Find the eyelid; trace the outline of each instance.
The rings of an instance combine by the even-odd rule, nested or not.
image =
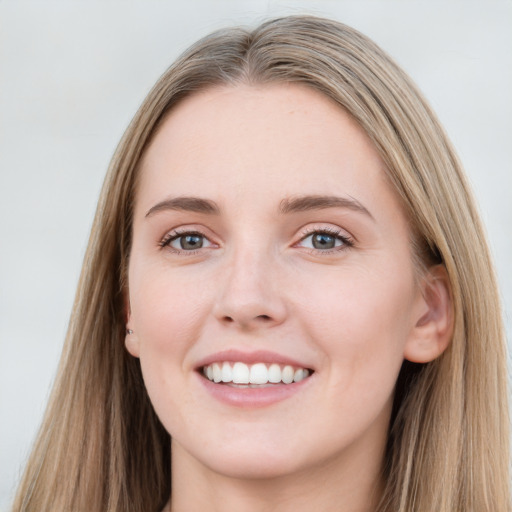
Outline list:
[[[215,237],[209,234],[210,230],[196,225],[185,225],[171,229],[159,240],[158,245],[161,249],[166,249],[175,254],[180,254],[190,256],[209,249],[219,247],[218,243],[214,241]],[[292,245],[295,247],[300,247],[300,243],[310,236],[319,233],[327,234],[334,237],[342,242],[342,244],[329,249],[321,249],[302,247],[312,253],[325,255],[346,250],[352,247],[355,243],[355,238],[345,230],[338,226],[319,223],[317,224],[309,224],[300,228],[299,235],[299,239]],[[193,250],[186,250],[180,249],[170,246],[170,242],[178,238],[187,235],[199,235],[208,241],[210,245]]]
[[[189,226],[180,226],[167,231],[165,235],[159,240],[158,245],[161,249],[165,249],[175,254],[185,255],[190,256],[199,253],[199,252],[213,248],[218,247],[218,244],[212,240],[212,236],[205,232],[209,230],[199,228],[193,224]],[[171,246],[169,243],[181,237],[187,235],[197,235],[202,237],[208,241],[210,245],[206,247],[202,247],[192,250],[185,250],[176,248]]]
[[[300,229],[300,239],[293,245],[300,248],[299,244],[312,235],[319,233],[327,234],[341,241],[343,245],[328,249],[321,249],[302,247],[305,249],[315,254],[325,255],[346,250],[354,246],[355,242],[355,238],[345,230],[337,226],[321,224],[310,224]]]

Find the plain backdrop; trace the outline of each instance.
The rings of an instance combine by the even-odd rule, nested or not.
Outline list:
[[[281,1],[204,0],[170,1],[0,1],[0,510],[6,510],[44,409],[60,353],[98,194],[110,157],[128,122],[156,79],[186,46],[214,29],[233,24],[253,25],[271,16],[304,12],[333,17],[368,34],[397,60],[417,82],[445,126],[462,159],[479,202],[497,266],[509,339],[511,334],[512,304],[512,82],[512,1],[487,0],[385,0]]]

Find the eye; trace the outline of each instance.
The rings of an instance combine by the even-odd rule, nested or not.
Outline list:
[[[202,233],[196,232],[188,232],[176,233],[176,232],[168,235],[160,244],[163,247],[169,247],[178,252],[184,251],[189,252],[212,246],[212,244]]]
[[[354,245],[348,237],[341,235],[339,231],[319,230],[310,233],[306,236],[302,238],[298,245],[306,248],[323,251],[336,250]]]

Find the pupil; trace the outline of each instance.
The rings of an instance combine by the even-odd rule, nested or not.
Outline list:
[[[187,250],[196,249],[201,248],[203,244],[201,235],[187,235],[182,237],[181,236],[180,242],[181,248]]]
[[[319,249],[330,249],[335,247],[335,239],[333,236],[323,233],[313,235],[312,241],[314,248]]]

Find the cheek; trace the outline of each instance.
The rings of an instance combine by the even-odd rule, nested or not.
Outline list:
[[[296,316],[301,319],[302,327],[321,349],[329,363],[333,385],[370,387],[377,381],[388,381],[388,388],[392,388],[403,359],[404,347],[411,328],[414,282],[412,271],[406,272],[396,266],[387,265],[387,272],[372,272],[352,267],[349,271],[336,271],[324,276],[316,276],[315,282],[301,287],[310,292],[302,295],[297,307],[302,311]]]
[[[193,282],[186,278],[180,278],[180,274],[158,266],[146,267],[141,271],[135,271],[130,277],[130,294],[131,316],[132,322],[141,342],[141,349],[156,351],[168,351],[171,344],[174,353],[179,352],[181,345],[194,337],[194,330],[199,328],[201,319],[204,315],[211,301],[206,295],[201,279]]]
[[[191,282],[161,265],[144,265],[137,268],[135,259],[129,276],[130,290],[131,324],[139,344],[139,358],[146,388],[157,413],[170,432],[173,427],[173,417],[179,414],[179,402],[189,394],[187,382],[183,380],[182,375],[191,376],[187,354],[200,335],[205,316],[209,310],[207,298],[201,288],[201,282]]]
[[[177,273],[156,265],[152,267],[147,265],[143,269],[135,268],[130,275],[130,290],[131,322],[139,343],[139,357],[145,385],[152,403],[158,416],[169,432],[174,432],[182,420],[182,402],[193,403],[195,399],[191,394],[188,380],[193,374],[187,356],[191,348],[200,335],[205,316],[209,310],[209,301],[201,289],[201,284],[183,278]]]

